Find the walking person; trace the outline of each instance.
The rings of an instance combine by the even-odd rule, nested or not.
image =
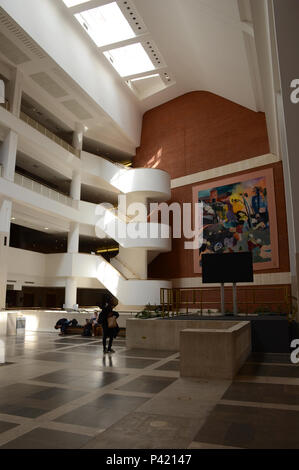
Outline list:
[[[119,316],[118,312],[113,311],[114,306],[111,298],[105,301],[101,311],[99,315],[98,322],[102,327],[103,331],[103,350],[104,354],[108,353],[112,353],[116,352],[112,349],[113,340],[117,335],[119,331],[119,328],[116,320]],[[109,340],[108,345],[108,349],[107,346],[107,339]]]

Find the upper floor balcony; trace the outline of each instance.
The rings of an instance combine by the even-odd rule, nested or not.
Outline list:
[[[24,122],[32,127],[45,136],[50,139],[63,148],[74,155],[79,158],[80,156],[80,151],[76,149],[71,145],[56,135],[44,126],[35,120],[30,117],[25,113],[21,111],[20,114],[20,119]],[[10,105],[9,101],[5,98],[5,102],[0,104],[1,107],[10,112]]]
[[[59,137],[42,125],[36,121],[34,120],[23,112],[20,112],[20,118],[26,123],[47,137],[55,142],[66,150],[73,154],[79,158],[80,156],[80,151],[76,149],[72,146]]]

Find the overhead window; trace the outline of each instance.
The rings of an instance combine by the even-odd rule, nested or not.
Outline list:
[[[97,46],[103,46],[136,37],[136,35],[117,4],[114,2],[109,4],[79,13],[74,15],[76,18],[85,29]]]
[[[86,3],[86,2],[90,0],[63,0],[63,1],[67,7],[71,7],[76,6],[80,4]]]
[[[150,71],[156,69],[146,52],[141,43],[134,44],[104,52],[104,53],[107,58],[112,64],[117,71],[122,77],[141,73]]]

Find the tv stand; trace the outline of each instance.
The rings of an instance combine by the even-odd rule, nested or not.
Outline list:
[[[233,283],[233,315],[237,315],[238,314],[237,299],[237,287],[236,283]],[[221,283],[221,311],[222,315],[225,315],[225,296],[224,283]]]

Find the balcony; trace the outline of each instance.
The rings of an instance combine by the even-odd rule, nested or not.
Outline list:
[[[24,122],[32,127],[42,134],[44,135],[59,145],[69,152],[73,154],[77,157],[79,158],[80,156],[80,151],[76,149],[72,146],[70,145],[62,139],[58,137],[53,133],[43,126],[36,121],[31,118],[23,112],[20,112],[20,117]]]
[[[14,183],[18,185],[35,192],[36,193],[70,207],[74,207],[74,200],[66,195],[54,190],[53,189],[34,180],[26,177],[18,173],[15,173]]]

